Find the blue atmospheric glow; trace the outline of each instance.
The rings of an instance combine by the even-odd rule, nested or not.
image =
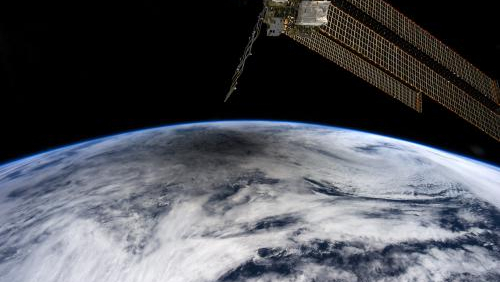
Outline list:
[[[178,126],[201,125],[223,123],[257,123],[302,125],[310,127],[316,127],[355,132],[372,135],[388,138],[421,146],[456,156],[471,161],[479,163],[499,169],[500,169],[500,166],[480,160],[474,159],[470,157],[447,151],[431,146],[418,143],[408,140],[388,135],[383,135],[356,129],[335,126],[324,124],[293,121],[283,121],[261,120],[256,119],[248,120],[243,119],[241,120],[235,119],[237,120],[219,120],[194,122],[178,123],[162,126],[152,127],[128,131],[116,134],[99,137],[85,140],[40,152],[30,155],[15,159],[3,164],[0,164],[0,168],[20,162],[35,158],[45,154],[68,149],[75,146],[83,145],[89,142],[95,142],[105,140],[111,138],[144,132],[155,130],[178,127]]]

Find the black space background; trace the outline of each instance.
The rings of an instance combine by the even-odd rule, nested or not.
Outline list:
[[[78,1],[30,3],[10,0],[0,3],[0,163],[70,143],[126,131],[175,123],[210,120],[245,119],[286,120],[320,123],[353,128],[410,140],[500,164],[500,146],[496,141],[429,100],[424,100],[424,114],[419,114],[333,64],[286,38],[260,38],[236,92],[227,104],[222,103],[234,71],[261,6],[261,0],[163,1]],[[390,0],[389,2],[450,46],[492,77],[500,79],[500,16],[497,1],[486,0],[466,1],[444,0]]]

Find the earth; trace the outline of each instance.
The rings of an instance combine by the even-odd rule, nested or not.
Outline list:
[[[98,139],[51,151],[4,165],[0,167],[0,282],[39,281],[47,282],[208,281],[500,281],[500,168],[471,159],[406,141],[346,129],[288,122],[237,121],[188,124],[151,129]]]

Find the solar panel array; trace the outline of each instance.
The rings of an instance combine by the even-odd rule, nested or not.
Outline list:
[[[436,101],[496,139],[500,141],[500,118],[495,111],[473,98],[460,88],[422,62],[356,19],[332,4],[328,14],[328,24],[320,29],[307,36],[297,34],[287,33],[290,37],[346,69],[416,110],[421,111],[421,94],[424,94]]]
[[[328,59],[347,70],[381,90],[402,102],[408,106],[420,112],[422,111],[421,95],[414,90],[397,80],[369,62],[356,55],[352,52],[338,43],[326,37],[318,32],[314,32],[308,36],[302,36],[295,34],[288,34],[291,38]]]
[[[458,77],[464,80],[494,102],[500,103],[500,94],[499,90],[495,85],[496,82],[466,60],[443,43],[398,11],[392,6],[381,0],[344,0],[351,3],[393,31],[407,41],[453,72]]]

